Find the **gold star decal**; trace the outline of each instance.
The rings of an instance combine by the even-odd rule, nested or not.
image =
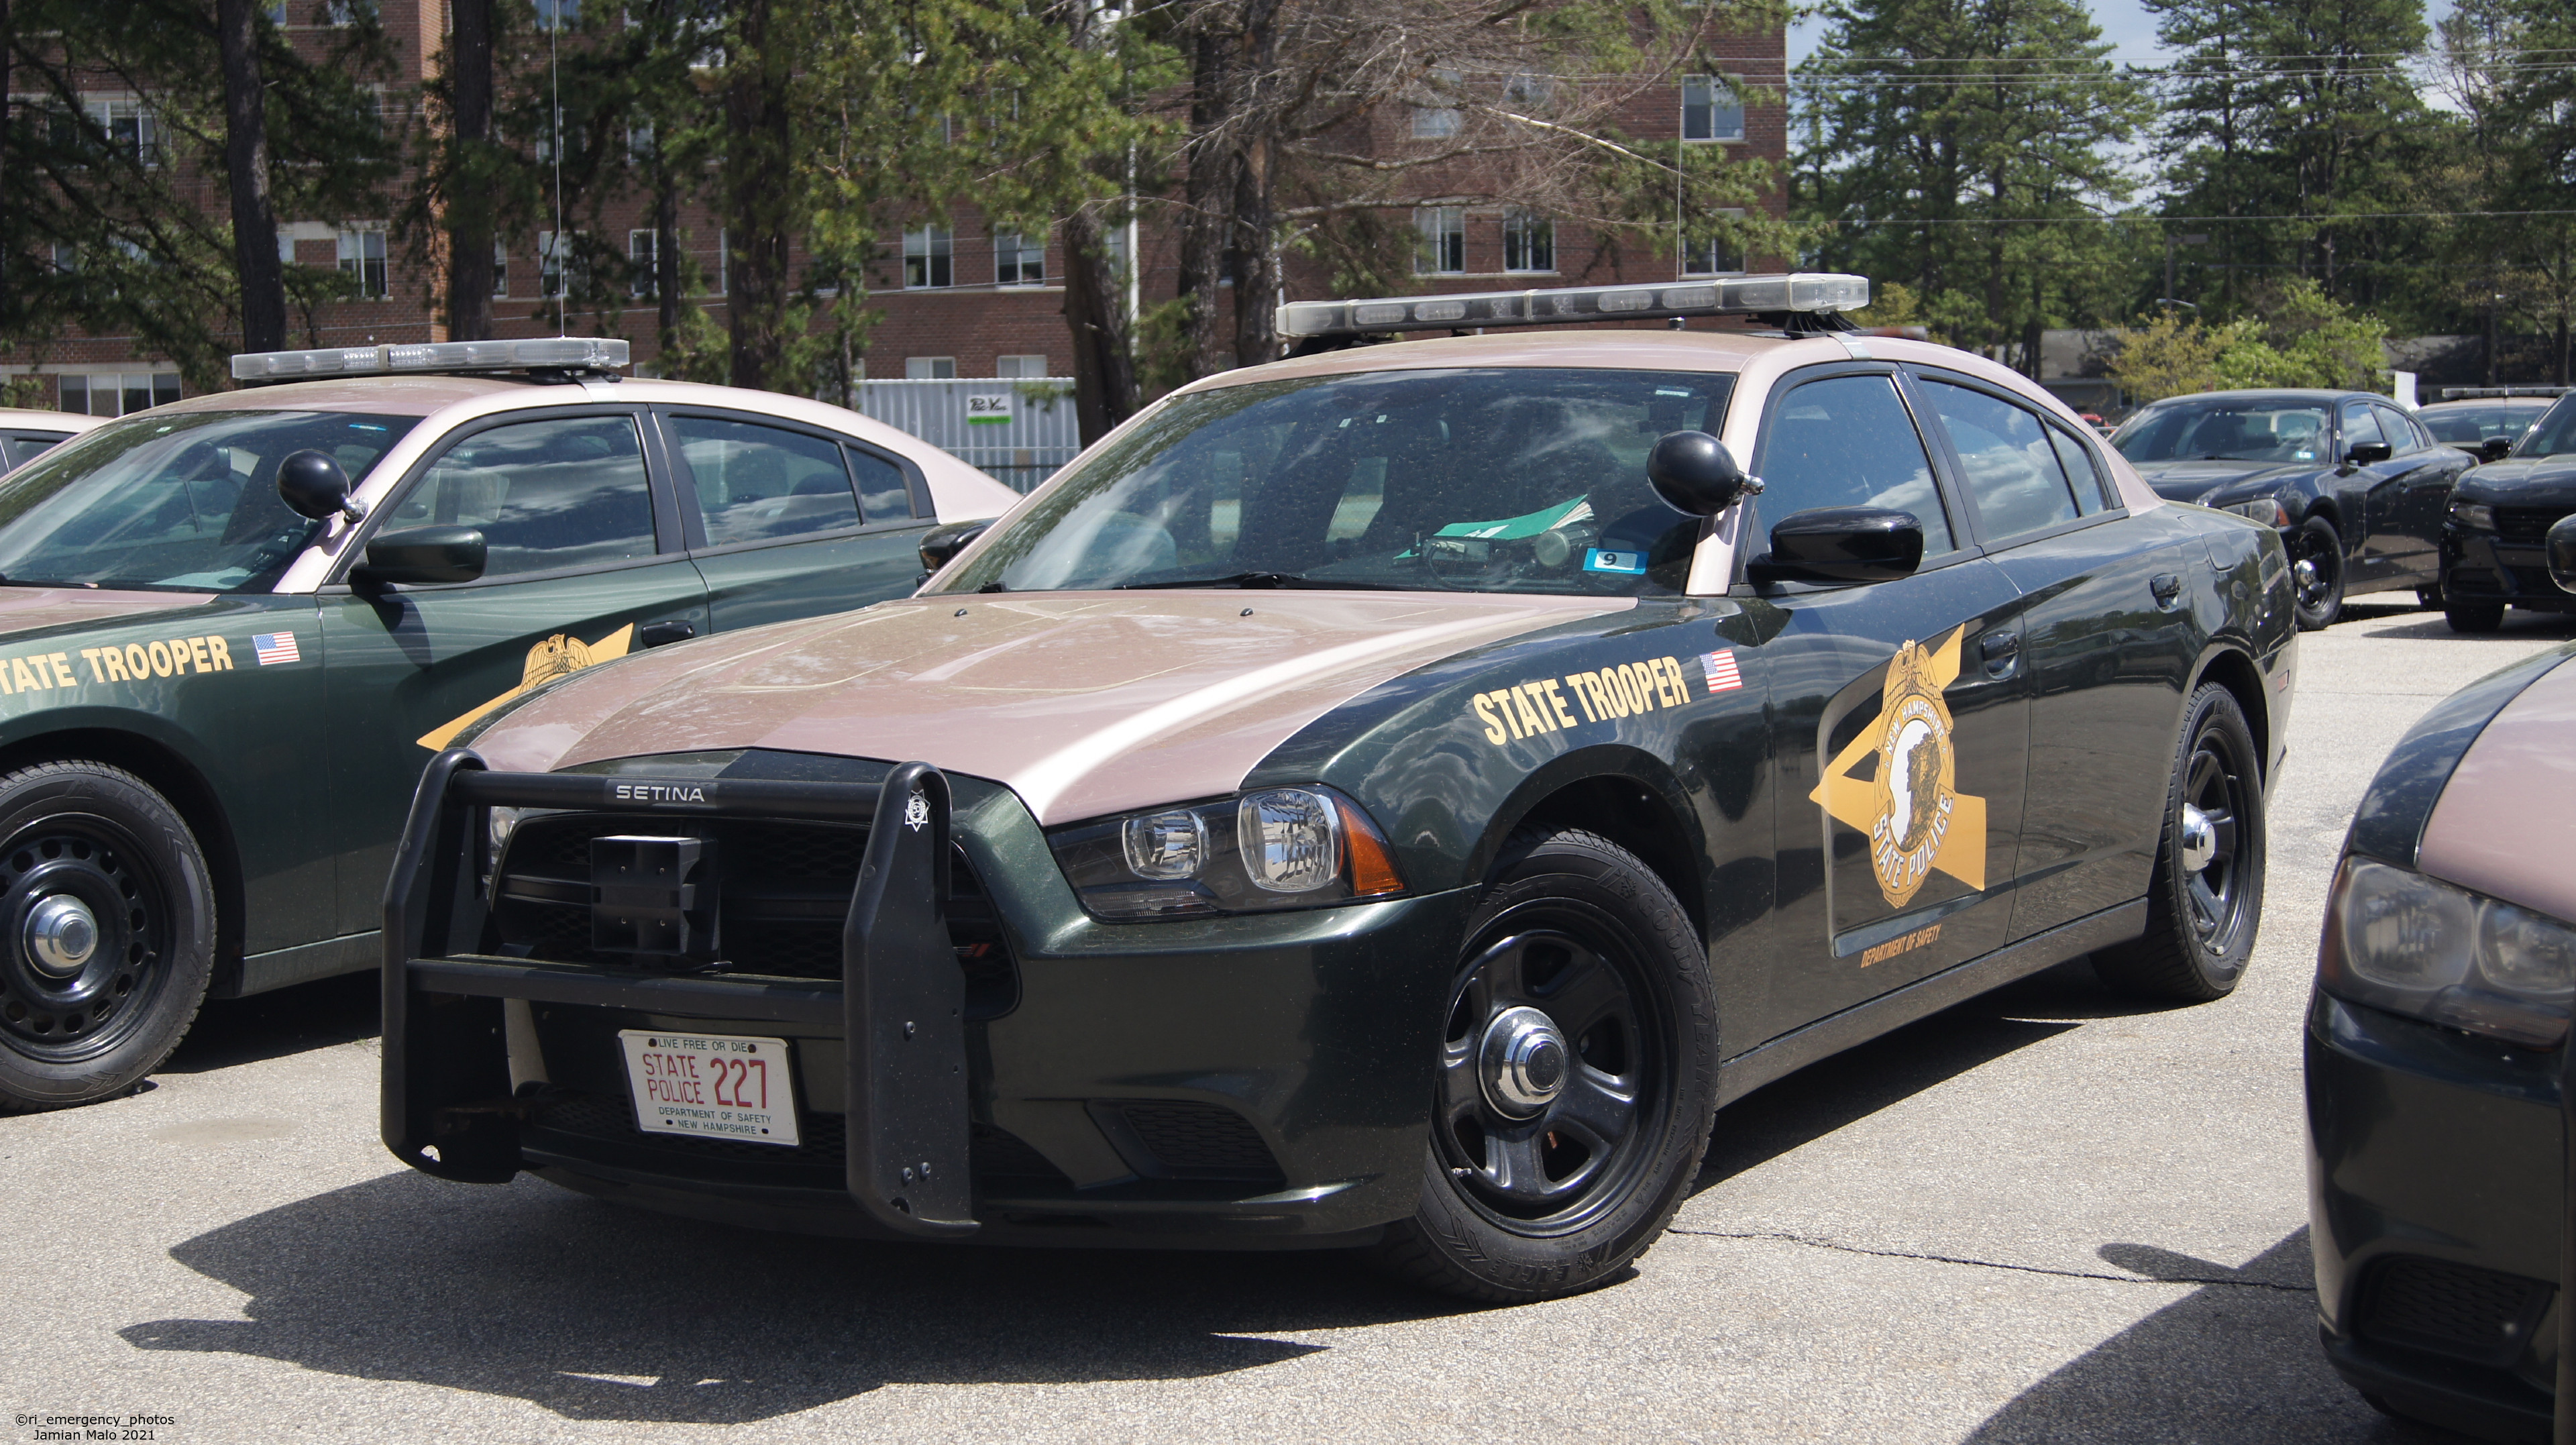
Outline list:
[[[557,633],[531,646],[524,663],[520,684],[416,739],[418,745],[434,751],[443,750],[456,735],[491,711],[536,688],[596,664],[623,657],[628,651],[634,629],[632,623],[588,645],[567,634]]]
[[[1888,662],[1880,719],[1841,749],[1810,796],[1835,819],[1869,836],[1871,867],[1891,908],[1902,909],[1936,868],[1981,892],[1985,887],[1986,800],[1957,792],[1952,719],[1941,693],[1957,677],[1963,626],[1929,649],[1909,639]],[[1867,782],[1852,775],[1864,757],[1873,753],[1878,766]]]

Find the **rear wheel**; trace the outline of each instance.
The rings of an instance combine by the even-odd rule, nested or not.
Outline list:
[[[2309,517],[2291,537],[2290,553],[2295,599],[2295,620],[2299,630],[2322,630],[2339,618],[2345,590],[2344,560],[2339,534],[2325,517]]]
[[[2445,620],[2450,629],[2460,634],[2478,634],[2494,632],[2500,628],[2506,608],[2499,604],[2486,606],[2451,605],[2445,611]]]
[[[0,776],[0,1109],[35,1110],[89,1103],[129,1089],[167,1058],[193,1019],[206,993],[214,946],[215,917],[207,864],[184,820],[159,793],[133,774],[95,762],[41,763]]]
[[[2234,990],[2249,959],[2260,920],[2265,866],[2265,818],[2259,759],[2240,705],[2224,686],[2209,682],[2189,700],[2169,790],[2162,837],[2149,884],[2147,930],[2139,940],[2095,953],[2095,972],[2114,988],[2147,997],[2193,1002],[2214,1000]]]
[[[1452,987],[1437,1060],[1437,1084],[1418,1215],[1391,1228],[1376,1257],[1393,1274],[1433,1290],[1486,1302],[1520,1302],[1574,1293],[1607,1283],[1654,1242],[1686,1194],[1710,1133],[1715,1108],[1716,1018],[1704,947],[1671,891],[1635,856],[1598,835],[1570,830],[1517,835],[1508,846],[1471,925]]]

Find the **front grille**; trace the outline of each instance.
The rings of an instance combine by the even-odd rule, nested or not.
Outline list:
[[[842,977],[842,933],[868,834],[864,825],[759,819],[691,819],[684,834],[708,841],[715,864],[720,911],[712,955],[684,961],[603,951],[591,946],[591,841],[635,831],[632,817],[567,813],[526,819],[514,830],[494,886],[494,919],[504,953],[555,962],[711,969],[741,975],[835,982]],[[1019,977],[993,904],[962,849],[953,849],[946,917],[965,983],[968,1017],[991,1019],[1016,1005]]]
[[[1128,1101],[1110,1105],[1132,1133],[1133,1139],[1152,1155],[1170,1177],[1276,1183],[1285,1177],[1270,1149],[1248,1120],[1225,1106],[1197,1101]]]
[[[2543,544],[2548,528],[2568,512],[2565,507],[2519,507],[2497,506],[2494,510],[2496,532],[2500,540],[2510,544],[2536,546]]]
[[[2367,1283],[2357,1331],[2367,1338],[2493,1366],[2509,1365],[2521,1355],[2554,1289],[2546,1283],[2490,1270],[2414,1256],[2397,1256],[2377,1265]]]
[[[537,1129],[616,1147],[619,1151],[650,1150],[673,1160],[691,1161],[720,1178],[725,1166],[741,1163],[800,1166],[828,1172],[832,1183],[816,1181],[822,1187],[834,1187],[846,1169],[845,1115],[807,1112],[799,1117],[800,1143],[793,1147],[649,1132],[636,1128],[632,1105],[623,1098],[589,1093],[565,1093],[543,1104],[532,1124]],[[992,1125],[974,1124],[969,1141],[972,1173],[977,1180],[1012,1180],[1024,1187],[1033,1182],[1070,1189],[1070,1180],[1033,1147],[1015,1135]]]

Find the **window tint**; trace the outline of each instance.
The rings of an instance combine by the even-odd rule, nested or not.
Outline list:
[[[2074,437],[2055,427],[2050,427],[2048,435],[2068,476],[2079,512],[2084,515],[2093,515],[2113,504],[2111,490],[2088,449]]]
[[[1929,379],[1922,388],[1934,411],[1941,417],[1962,464],[1966,486],[1974,499],[1988,539],[2003,539],[2072,521],[2079,515],[2067,476],[2040,420],[2029,410],[1984,393]]]
[[[21,435],[7,438],[4,446],[0,446],[0,456],[5,456],[6,467],[13,469],[24,464],[59,442],[60,437],[37,435]]]
[[[859,509],[839,446],[832,441],[776,427],[708,417],[680,415],[670,422],[703,515],[708,543],[715,546],[783,538],[858,525]]]
[[[2342,411],[2343,438],[2342,443],[2347,458],[2354,448],[2364,445],[2386,442],[2369,407],[2362,404],[2348,404]]]
[[[1910,512],[1923,522],[1926,556],[1951,551],[1954,544],[1933,480],[1926,450],[1890,376],[1863,374],[1802,384],[1789,393],[1773,416],[1760,470],[1766,487],[1757,504],[1766,528],[1797,512],[1817,508],[1863,506],[1891,508]]]
[[[635,425],[627,416],[552,419],[501,426],[471,435],[444,454],[381,523],[383,531],[422,525],[467,525],[482,529],[488,546],[486,578],[647,558],[655,553],[654,526],[645,469]]]
[[[846,451],[852,472],[856,479],[865,519],[870,524],[910,520],[915,516],[906,477],[898,465],[885,457],[859,447],[848,447]]]

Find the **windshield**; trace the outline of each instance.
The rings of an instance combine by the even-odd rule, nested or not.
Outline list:
[[[2512,455],[2522,458],[2534,458],[2576,453],[2576,392],[2563,397],[2542,416],[2515,446]]]
[[[2328,416],[2322,404],[2296,400],[2230,399],[2201,401],[2153,407],[2131,419],[2113,436],[2111,444],[2134,464],[2204,459],[2249,460],[2279,462],[2316,461],[2324,455]]]
[[[1115,444],[1079,462],[1075,472],[933,591],[953,592],[1207,585],[1657,595],[1681,592],[1702,520],[1671,509],[1650,491],[1643,464],[1654,442],[1669,431],[1717,429],[1734,379],[1730,374],[1517,368],[1386,372],[1250,383],[1179,397]]]
[[[297,450],[319,449],[336,458],[354,484],[419,420],[413,417],[304,412],[226,410],[169,415],[149,414],[105,425],[0,480],[0,579],[10,584],[239,591],[268,587],[311,539],[320,525],[288,510],[274,488],[278,461]]]
[[[2542,413],[2542,408],[2531,404],[2513,405],[2498,404],[2472,407],[2443,407],[2421,411],[2419,418],[2439,442],[2474,448],[2486,439],[2500,436],[2509,440],[2519,437]]]

